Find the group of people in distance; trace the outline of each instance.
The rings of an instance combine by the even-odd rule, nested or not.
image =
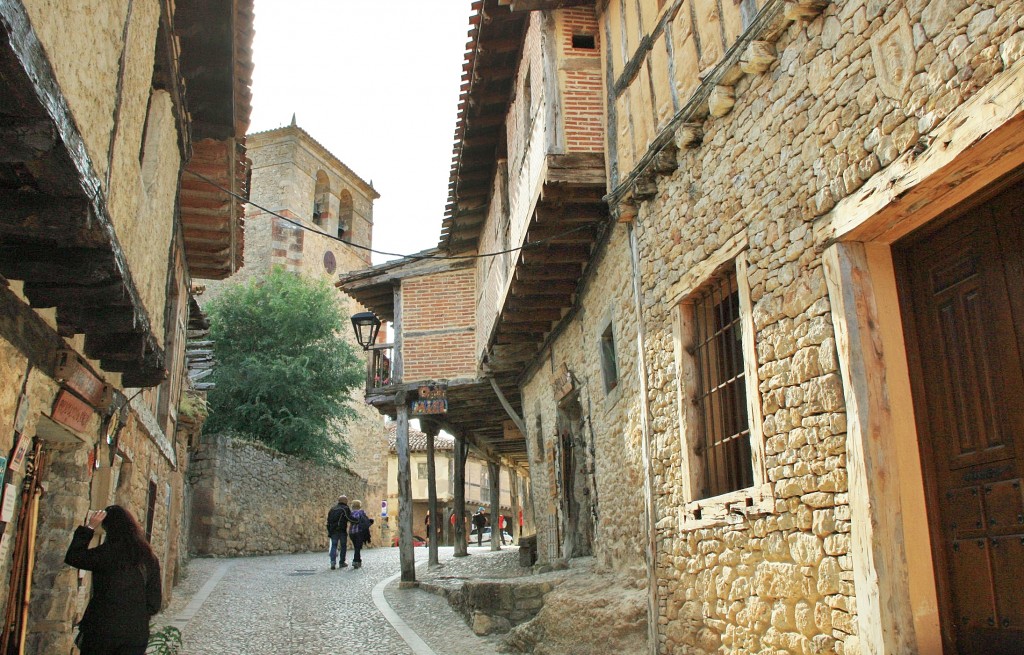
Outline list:
[[[329,556],[331,569],[344,568],[348,566],[346,562],[348,539],[351,538],[353,546],[353,556],[352,565],[354,569],[362,568],[361,551],[362,546],[370,541],[370,527],[375,522],[365,512],[362,508],[361,501],[353,500],[350,507],[348,496],[340,495],[336,504],[329,511],[327,515],[326,527],[330,542]]]

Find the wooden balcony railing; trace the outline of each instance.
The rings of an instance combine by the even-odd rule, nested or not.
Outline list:
[[[392,379],[393,367],[394,344],[389,343],[385,344],[374,344],[368,349],[367,368],[367,391],[387,387],[397,383],[397,380]]]

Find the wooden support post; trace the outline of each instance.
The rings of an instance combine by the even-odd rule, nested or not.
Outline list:
[[[490,481],[490,499],[489,497],[490,508],[491,542],[490,547],[491,551],[495,551],[500,550],[500,477],[501,470],[498,461],[488,461],[488,469]]]
[[[519,497],[520,482],[518,474],[514,468],[509,468],[510,482],[510,494],[512,514],[510,534],[512,534],[513,544],[517,543],[521,536],[521,532],[518,519],[521,507]]]
[[[913,606],[910,599],[898,457],[892,443],[895,431],[880,315],[865,246],[861,243],[836,243],[823,252],[823,262],[832,309],[839,363],[842,376],[847,422],[847,446],[850,509],[853,524],[860,527],[851,534],[851,550],[862,653],[877,655],[917,652]]]
[[[425,536],[428,541],[428,567],[439,566],[438,555],[438,535],[444,533],[437,528],[442,527],[446,518],[438,513],[438,508],[436,486],[435,459],[435,438],[439,431],[439,427],[434,423],[421,420],[421,425],[426,436],[428,483],[428,509],[430,516],[430,520],[428,532]]]
[[[411,486],[411,473],[409,445],[409,411],[405,391],[400,391],[395,397],[397,418],[396,425],[396,446],[398,462],[398,483],[399,505],[398,520],[401,579],[404,582],[415,582],[415,563],[412,536],[413,536],[413,508]]]
[[[465,468],[468,449],[464,435],[456,434],[454,448],[455,461],[454,466],[454,508],[455,518],[454,541],[454,556],[461,557],[468,555],[465,525]]]

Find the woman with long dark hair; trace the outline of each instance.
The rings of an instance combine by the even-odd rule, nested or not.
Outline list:
[[[79,626],[80,634],[79,645],[82,655],[144,655],[149,637],[149,618],[160,610],[162,598],[160,565],[140,525],[130,513],[118,505],[112,505],[103,510],[89,513],[86,524],[77,528],[65,557],[66,564],[93,572],[92,595]],[[96,530],[101,524],[106,536],[104,542],[95,548],[88,547]]]

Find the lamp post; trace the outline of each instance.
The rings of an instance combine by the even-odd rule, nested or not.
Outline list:
[[[369,349],[371,345],[375,343],[382,322],[371,312],[361,312],[352,316],[351,320],[356,336],[358,342],[364,351]]]

